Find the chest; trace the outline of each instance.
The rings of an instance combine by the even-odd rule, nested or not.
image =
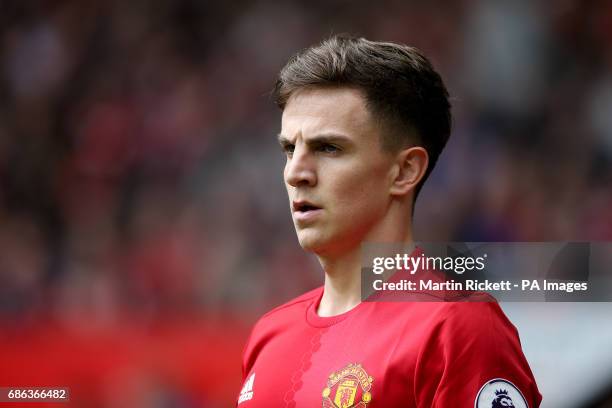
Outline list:
[[[414,369],[418,352],[417,341],[412,341],[408,333],[399,333],[399,328],[372,327],[358,322],[321,329],[309,328],[281,333],[261,342],[245,382],[248,389],[243,386],[240,397],[249,398],[238,404],[240,408],[273,407],[327,407],[347,408],[351,407],[370,408],[394,406],[409,407],[414,406],[413,385]]]

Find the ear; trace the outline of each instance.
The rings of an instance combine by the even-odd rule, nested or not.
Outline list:
[[[400,151],[396,158],[395,172],[390,191],[391,194],[397,196],[404,196],[414,190],[425,174],[428,164],[428,153],[423,147],[415,146]]]

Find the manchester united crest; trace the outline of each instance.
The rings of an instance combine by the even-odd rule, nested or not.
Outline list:
[[[331,374],[328,379],[327,384],[322,393],[323,401],[323,408],[365,408],[371,400],[372,396],[370,392],[372,386],[373,378],[369,376],[360,364],[350,364],[345,367]]]

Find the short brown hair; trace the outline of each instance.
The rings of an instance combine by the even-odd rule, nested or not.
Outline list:
[[[335,35],[321,43],[303,50],[292,57],[280,72],[273,93],[277,105],[283,110],[289,98],[296,90],[312,86],[345,86],[356,87],[364,92],[367,108],[385,127],[382,147],[388,151],[395,151],[410,144],[423,146],[429,154],[429,165],[422,180],[416,188],[415,198],[432,170],[450,135],[451,116],[448,92],[440,76],[426,57],[417,48],[389,42],[377,42],[345,35]]]

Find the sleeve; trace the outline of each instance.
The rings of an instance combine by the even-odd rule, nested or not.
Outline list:
[[[517,330],[506,317],[496,302],[477,302],[475,303],[452,303],[442,312],[439,320],[433,327],[428,340],[423,345],[418,355],[414,381],[416,405],[420,408],[465,407],[484,408],[508,407],[523,408],[538,408],[542,399],[527,361],[522,351]]]

